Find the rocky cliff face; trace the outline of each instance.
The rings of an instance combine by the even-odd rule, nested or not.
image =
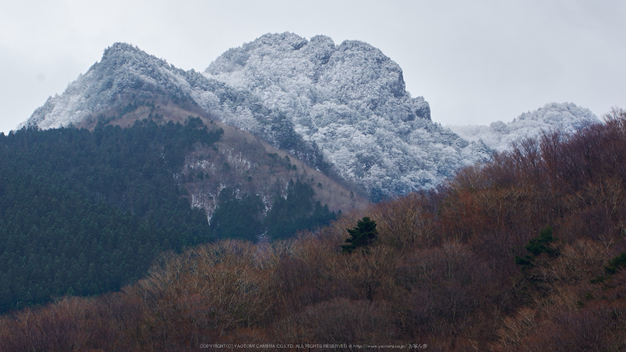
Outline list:
[[[435,186],[461,166],[477,161],[489,155],[483,145],[470,143],[430,120],[430,107],[423,97],[414,98],[407,92],[400,67],[378,49],[360,41],[346,41],[337,46],[329,37],[317,36],[309,40],[290,33],[265,35],[238,48],[231,49],[214,61],[205,71],[205,75],[239,89],[248,91],[261,100],[270,108],[282,112],[293,125],[295,131],[304,141],[314,143],[322,152],[325,158],[339,170],[341,176],[365,187],[374,199]],[[257,128],[245,110],[238,115],[233,115],[229,123],[242,128],[253,129]]]

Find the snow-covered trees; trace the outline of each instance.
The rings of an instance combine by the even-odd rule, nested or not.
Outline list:
[[[489,147],[498,151],[502,151],[510,149],[513,142],[520,141],[527,138],[539,138],[543,132],[548,132],[558,130],[567,134],[571,134],[588,125],[599,122],[599,119],[588,109],[579,107],[572,103],[548,103],[543,107],[533,111],[522,114],[511,122],[507,123],[500,121],[493,122],[488,126],[449,126],[453,131],[469,141],[481,141]]]
[[[430,121],[430,110],[428,104],[422,97],[413,98],[406,91],[401,68],[378,49],[360,41],[346,41],[338,46],[327,36],[315,36],[310,41],[291,33],[265,35],[252,42],[228,51],[213,62],[205,72],[207,77],[221,81],[235,88],[249,91],[271,109],[278,110],[292,122],[294,130],[304,141],[311,142],[319,147],[327,160],[336,167],[343,178],[356,182],[368,190],[373,200],[436,185],[446,176],[451,176],[458,167],[477,161],[487,156],[487,148],[473,146],[472,153],[462,152],[471,145],[453,133]]]

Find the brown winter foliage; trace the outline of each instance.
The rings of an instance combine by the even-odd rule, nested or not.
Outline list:
[[[416,193],[349,214],[316,233],[301,234],[296,240],[272,244],[225,241],[192,249],[180,255],[168,255],[154,265],[148,277],[120,292],[93,298],[64,298],[46,307],[22,310],[0,318],[0,351],[195,351],[208,344],[235,344],[426,344],[428,351],[626,351],[626,270],[609,275],[604,267],[626,249],[626,112],[616,109],[603,124],[591,126],[571,137],[557,133],[519,143],[511,152],[495,155],[492,162],[463,170],[453,180],[435,192]],[[350,254],[339,252],[348,232],[362,216],[368,216],[378,224],[379,239],[367,248]],[[553,241],[542,242],[543,252],[532,253],[526,248],[547,225],[553,228]],[[516,264],[516,258],[527,258],[527,265]]]

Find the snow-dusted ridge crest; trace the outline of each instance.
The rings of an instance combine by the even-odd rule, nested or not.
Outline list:
[[[493,122],[488,126],[475,125],[457,126],[447,126],[453,131],[462,137],[470,141],[482,142],[492,149],[498,151],[508,150],[514,142],[529,138],[538,138],[544,133],[558,130],[566,134],[572,134],[584,127],[601,122],[589,109],[580,107],[572,103],[556,103],[552,102],[536,110],[524,113],[507,123],[500,121]]]
[[[108,122],[120,118],[133,107],[173,104],[248,131],[267,141],[275,147],[286,150],[318,170],[337,173],[343,178],[362,187],[375,200],[435,186],[459,168],[488,158],[492,150],[483,140],[468,141],[447,128],[431,121],[429,104],[421,96],[413,97],[406,91],[401,67],[378,49],[366,43],[352,40],[336,45],[330,37],[316,36],[308,40],[293,33],[265,34],[241,47],[229,49],[208,66],[205,72],[184,71],[129,44],[117,43],[106,49],[101,60],[68,86],[64,93],[48,99],[23,125],[44,129],[73,125],[93,125],[99,121]]]

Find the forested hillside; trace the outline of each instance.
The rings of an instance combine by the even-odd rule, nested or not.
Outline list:
[[[164,252],[181,250],[218,239],[239,238],[256,242],[260,239],[270,240],[289,237],[298,230],[315,228],[327,224],[337,216],[313,198],[314,192],[310,185],[297,181],[289,186],[283,199],[279,193],[265,205],[255,194],[246,194],[235,188],[223,188],[211,224],[202,209],[193,207],[186,186],[191,176],[181,173],[188,153],[214,147],[223,133],[222,129],[206,125],[198,118],[190,118],[184,123],[158,123],[148,120],[140,121],[128,128],[99,124],[93,130],[66,128],[44,130],[25,129],[0,136],[0,279],[0,312],[48,302],[53,298],[68,295],[91,295],[117,290],[145,275],[152,262]]]
[[[30,309],[3,317],[0,323],[0,350],[70,350],[74,348],[135,351],[163,350],[168,351],[196,350],[203,344],[286,344],[309,343],[348,344],[417,344],[431,351],[616,351],[626,349],[626,273],[622,270],[626,263],[626,193],[626,111],[614,111],[603,124],[590,125],[574,135],[556,133],[518,143],[512,151],[496,154],[491,162],[464,169],[452,180],[435,191],[416,193],[342,216],[330,226],[294,239],[270,244],[228,240],[169,255],[152,267],[147,277],[117,293],[94,298],[66,298],[44,308]]]
[[[173,176],[182,166],[186,152],[196,143],[210,145],[219,139],[221,131],[208,131],[197,118],[184,125],[171,123],[161,126],[151,122],[139,123],[128,129],[98,125],[93,132],[71,128],[40,131],[27,128],[0,138],[0,265],[3,269],[0,280],[0,311],[44,302],[67,294],[88,295],[115,290],[145,274],[153,259],[161,252],[209,242],[212,238],[204,212],[191,208],[184,192],[176,183]]]

